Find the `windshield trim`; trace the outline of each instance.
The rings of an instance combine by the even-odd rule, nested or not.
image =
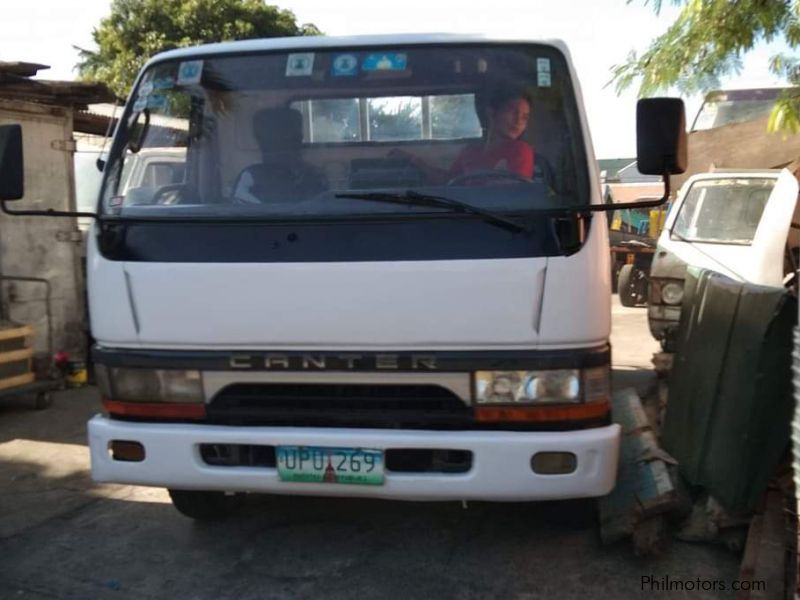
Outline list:
[[[450,46],[479,45],[535,45],[553,48],[566,57],[569,51],[563,40],[496,36],[488,37],[481,34],[433,33],[431,34],[389,34],[342,36],[302,36],[241,40],[200,45],[186,48],[179,48],[156,54],[144,65],[143,70],[147,69],[158,62],[191,58],[208,58],[267,52],[333,51],[356,48],[360,51],[375,48]]]

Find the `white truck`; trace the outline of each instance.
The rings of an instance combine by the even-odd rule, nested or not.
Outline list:
[[[668,215],[659,238],[650,273],[648,316],[650,330],[666,351],[674,351],[684,295],[684,282],[688,265],[719,272],[737,281],[773,287],[797,286],[796,276],[800,265],[800,211],[797,179],[787,169],[763,170],[732,169],[694,175],[684,183]]]
[[[420,35],[346,38],[296,38],[235,42],[171,51],[154,57],[139,75],[112,144],[88,249],[88,286],[96,371],[106,414],[93,417],[88,426],[94,480],[167,487],[177,509],[200,520],[224,515],[245,492],[438,500],[537,500],[602,496],[615,485],[620,429],[610,418],[610,290],[607,228],[596,166],[576,76],[563,43],[489,39],[479,36]],[[639,103],[639,170],[661,174],[679,172],[685,162],[683,104],[669,98]],[[126,169],[139,153],[168,148],[186,160],[178,180],[158,186],[120,189]],[[0,129],[0,178],[4,211],[18,215],[6,203],[22,196],[21,133],[12,126]],[[524,98],[532,116],[518,138],[496,146],[492,128],[500,127],[497,98],[505,89],[506,98]],[[528,173],[513,167],[517,151],[534,160]]]

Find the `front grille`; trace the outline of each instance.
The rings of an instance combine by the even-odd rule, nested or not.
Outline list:
[[[235,384],[222,389],[206,408],[209,421],[220,424],[337,427],[359,427],[434,428],[449,429],[469,427],[472,423],[471,409],[451,391],[435,385],[372,385],[350,384]]]

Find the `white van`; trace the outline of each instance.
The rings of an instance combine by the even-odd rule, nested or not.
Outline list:
[[[798,181],[787,169],[777,170],[725,170],[695,175],[686,181],[670,211],[659,239],[650,274],[650,294],[648,306],[648,316],[651,333],[668,350],[674,350],[674,338],[680,318],[686,268],[690,265],[719,272],[737,281],[776,287],[792,284],[798,268],[798,251],[800,244],[798,193]]]
[[[479,36],[422,35],[351,38],[296,38],[247,41],[171,51],[151,59],[139,77],[113,142],[88,252],[89,292],[95,363],[106,413],[88,422],[94,480],[169,487],[176,508],[196,519],[228,511],[239,491],[424,500],[536,500],[601,496],[615,484],[620,430],[610,419],[610,268],[605,209],[576,76],[563,43],[487,39]],[[682,102],[661,98],[640,104],[640,170],[661,174],[679,171],[684,161]],[[143,152],[163,153],[169,147],[185,161],[178,181],[126,190],[124,172]]]

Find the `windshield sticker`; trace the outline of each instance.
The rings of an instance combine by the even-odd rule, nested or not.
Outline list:
[[[170,77],[164,77],[153,80],[152,84],[153,90],[166,90],[174,88],[175,83],[174,79]]]
[[[311,76],[313,71],[314,53],[295,53],[288,56],[285,75],[288,77],[295,76]]]
[[[367,56],[362,63],[362,71],[401,71],[406,70],[407,64],[407,55],[404,53],[375,53]]]
[[[540,74],[544,72],[549,73],[551,72],[550,63],[550,59],[546,58],[537,58],[537,70]]]
[[[551,74],[548,72],[538,72],[538,87],[551,87]]]
[[[358,72],[358,60],[356,55],[352,54],[338,54],[333,59],[331,72],[333,76],[355,76]]]
[[[203,60],[196,60],[194,61],[190,61],[182,62],[179,67],[177,81],[177,85],[191,85],[200,83],[202,75],[203,65]]]
[[[167,104],[167,97],[163,95],[152,95],[147,98],[147,108],[164,109]]]
[[[140,113],[147,108],[148,96],[140,96],[136,101],[133,106],[133,113]]]
[[[149,96],[152,92],[154,88],[153,83],[148,80],[140,85],[138,93],[138,96],[141,97]]]

